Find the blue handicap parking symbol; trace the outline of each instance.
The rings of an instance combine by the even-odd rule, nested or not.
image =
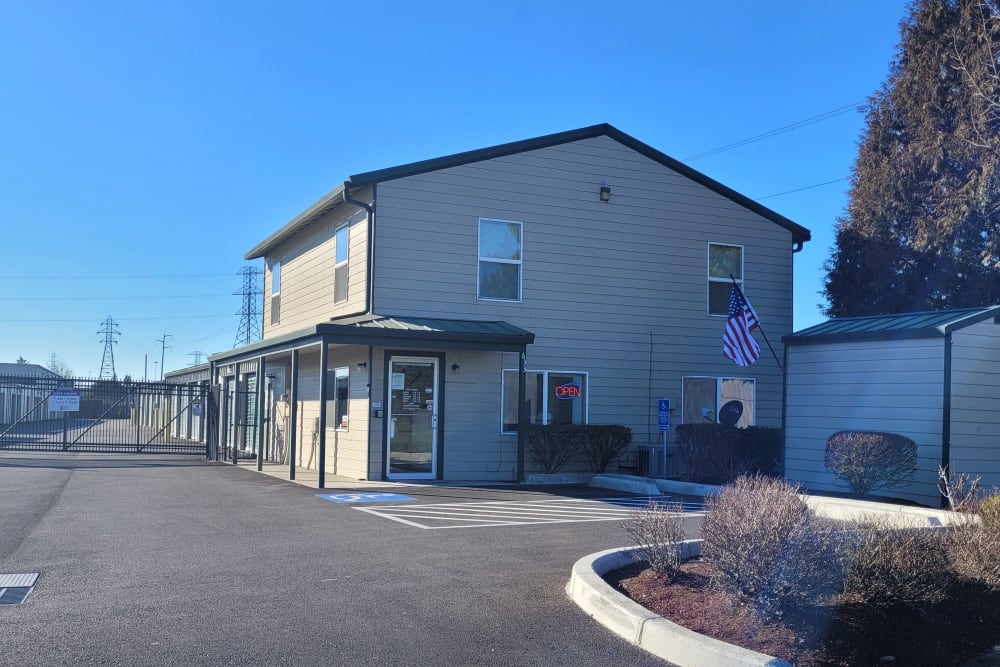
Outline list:
[[[343,493],[341,494],[316,494],[321,498],[328,500],[335,503],[353,503],[376,502],[412,501],[414,498],[406,495],[393,493]]]

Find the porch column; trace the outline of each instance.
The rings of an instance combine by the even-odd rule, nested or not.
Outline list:
[[[525,432],[528,422],[528,413],[525,394],[526,394],[526,346],[519,352],[518,381],[518,422],[517,445],[517,481],[521,484],[524,480],[525,456]]]
[[[234,390],[233,394],[234,398],[231,408],[233,412],[233,436],[231,445],[232,449],[232,461],[233,465],[238,465],[238,449],[240,426],[240,415],[242,411],[240,409],[240,386],[241,364],[237,361],[234,365]]]
[[[318,442],[319,446],[318,461],[318,488],[325,488],[326,430],[327,373],[328,361],[328,341],[325,336],[321,338],[320,358],[319,425]]]
[[[206,449],[206,459],[218,461],[217,442],[216,445],[216,450],[213,454],[211,447],[211,441],[210,428],[211,422],[209,416],[211,414],[210,407],[212,400],[212,394],[211,389],[215,382],[215,377],[216,371],[215,362],[209,362],[209,379],[207,385],[201,388],[202,412],[202,416],[200,421],[201,429],[199,436],[203,439]]]
[[[296,450],[298,434],[297,431],[297,416],[298,372],[299,350],[293,348],[292,353],[291,361],[289,397],[290,403],[290,423],[288,429],[289,475],[289,480],[294,480],[296,471]]]
[[[257,399],[256,403],[257,453],[257,470],[262,472],[263,466],[265,435],[265,426],[264,421],[266,392],[264,370],[265,360],[262,355],[257,361],[256,388]]]

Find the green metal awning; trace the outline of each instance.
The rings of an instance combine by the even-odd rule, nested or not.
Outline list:
[[[784,342],[791,345],[868,340],[883,340],[907,338],[925,338],[942,337],[955,330],[963,328],[990,318],[1000,319],[1000,306],[983,307],[844,318],[836,318],[783,337]]]

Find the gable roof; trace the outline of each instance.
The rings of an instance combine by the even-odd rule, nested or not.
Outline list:
[[[803,243],[811,239],[810,231],[787,218],[675,159],[621,131],[609,124],[605,123],[582,128],[406,164],[352,175],[348,179],[245,254],[247,260],[261,257],[279,243],[342,204],[344,193],[372,184],[564,144],[601,136],[606,136],[669,168],[791,232],[794,243]]]
[[[812,344],[853,341],[943,337],[955,330],[961,329],[991,318],[1000,319],[1000,306],[982,307],[843,318],[835,318],[784,337],[783,341],[789,344]]]
[[[53,378],[58,378],[63,376],[37,364],[25,363],[21,364],[17,363],[0,363],[0,376],[15,376],[30,377]]]

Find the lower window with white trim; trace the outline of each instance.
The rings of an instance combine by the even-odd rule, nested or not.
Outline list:
[[[717,377],[687,376],[682,378],[682,423],[716,423],[740,427],[746,427],[755,425],[755,380],[751,378],[727,378]]]
[[[528,420],[530,424],[588,424],[588,373],[576,371],[527,370],[525,396],[528,407]],[[504,369],[502,373],[502,433],[516,433],[518,429],[518,370]]]

